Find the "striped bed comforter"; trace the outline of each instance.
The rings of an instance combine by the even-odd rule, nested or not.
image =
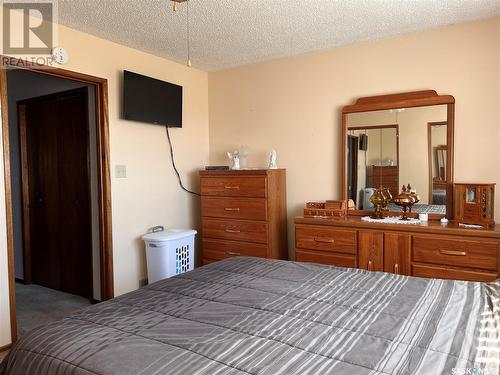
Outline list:
[[[175,277],[163,280],[109,301],[92,306],[62,320],[34,330],[17,343],[2,365],[1,374],[269,374],[497,374],[499,365],[499,300],[500,282],[486,283],[450,281],[409,277],[313,264],[245,257],[238,257],[215,263]]]

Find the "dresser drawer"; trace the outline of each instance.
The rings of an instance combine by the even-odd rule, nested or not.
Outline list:
[[[414,236],[412,245],[413,261],[462,267],[482,269],[496,271],[498,258],[498,243],[493,241],[473,240],[461,240],[439,237],[425,236]]]
[[[207,217],[255,220],[267,220],[267,201],[264,199],[253,198],[255,199],[245,198],[220,198],[202,197],[202,203],[201,207],[203,216]]]
[[[475,281],[486,282],[495,280],[497,277],[497,273],[481,272],[473,271],[465,269],[457,269],[445,267],[434,266],[417,264],[412,264],[412,276],[431,278],[446,279],[460,280]]]
[[[310,262],[323,264],[334,265],[340,267],[347,267],[352,268],[356,267],[356,260],[355,256],[338,253],[331,252],[317,251],[310,251],[297,249],[295,257],[297,261],[304,262]]]
[[[330,251],[339,253],[356,254],[356,230],[337,230],[333,229],[298,225],[296,228],[296,248],[315,250]]]
[[[252,177],[239,176],[229,177],[201,177],[201,195],[214,196],[241,197],[259,197],[263,198],[266,197],[266,177],[262,176]]]
[[[266,244],[268,241],[268,224],[264,222],[253,222],[215,219],[203,218],[202,223],[202,228],[203,236],[207,238],[214,238],[231,240],[256,242]]]
[[[267,245],[252,243],[239,242],[219,240],[205,239],[203,241],[203,259],[214,260],[220,260],[236,256],[244,256],[267,257],[268,251]]]

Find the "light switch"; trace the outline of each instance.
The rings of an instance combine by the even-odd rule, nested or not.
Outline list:
[[[127,177],[126,172],[126,165],[115,165],[115,177],[118,178],[125,178]]]

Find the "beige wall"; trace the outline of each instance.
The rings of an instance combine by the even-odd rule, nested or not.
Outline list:
[[[187,186],[197,189],[197,170],[208,163],[208,77],[207,73],[156,57],[64,27],[59,28],[59,43],[70,53],[70,62],[63,68],[109,79],[110,150],[112,174],[112,205],[115,296],[138,288],[140,280],[146,279],[145,255],[141,236],[151,227],[159,224],[176,228],[198,227],[199,201],[180,190],[171,165],[164,127],[121,120],[121,80],[122,70],[127,69],[184,86],[184,128],[171,130],[171,134],[175,149],[177,164]],[[10,342],[10,331],[4,214],[0,217],[0,347]],[[127,166],[127,179],[114,178],[114,167],[118,164]],[[4,200],[0,198],[0,212],[5,212]],[[0,196],[3,196],[3,178],[0,184]]]
[[[292,255],[294,246],[293,216],[301,214],[303,203],[310,200],[340,198],[340,137],[341,133],[340,114],[342,106],[352,103],[358,97],[435,88],[438,93],[455,95],[456,101],[455,158],[455,181],[495,182],[499,179],[500,113],[500,17],[489,20],[452,26],[379,41],[361,43],[331,50],[216,72],[209,74],[210,139],[210,161],[215,164],[226,162],[224,153],[240,144],[247,144],[250,150],[249,165],[264,166],[267,154],[271,148],[277,149],[279,166],[287,168],[287,182],[289,245]],[[496,202],[497,219],[500,212],[500,200]]]

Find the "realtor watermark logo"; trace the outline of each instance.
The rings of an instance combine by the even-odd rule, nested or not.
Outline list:
[[[453,368],[451,374],[454,375],[491,375],[496,374],[498,373],[496,368],[490,367],[481,368],[475,367],[464,367],[462,368]]]
[[[57,21],[57,2],[53,0],[2,0],[2,55],[14,56],[18,59],[32,65],[45,65],[49,66],[53,65],[52,50],[56,46],[57,38],[55,25]]]

